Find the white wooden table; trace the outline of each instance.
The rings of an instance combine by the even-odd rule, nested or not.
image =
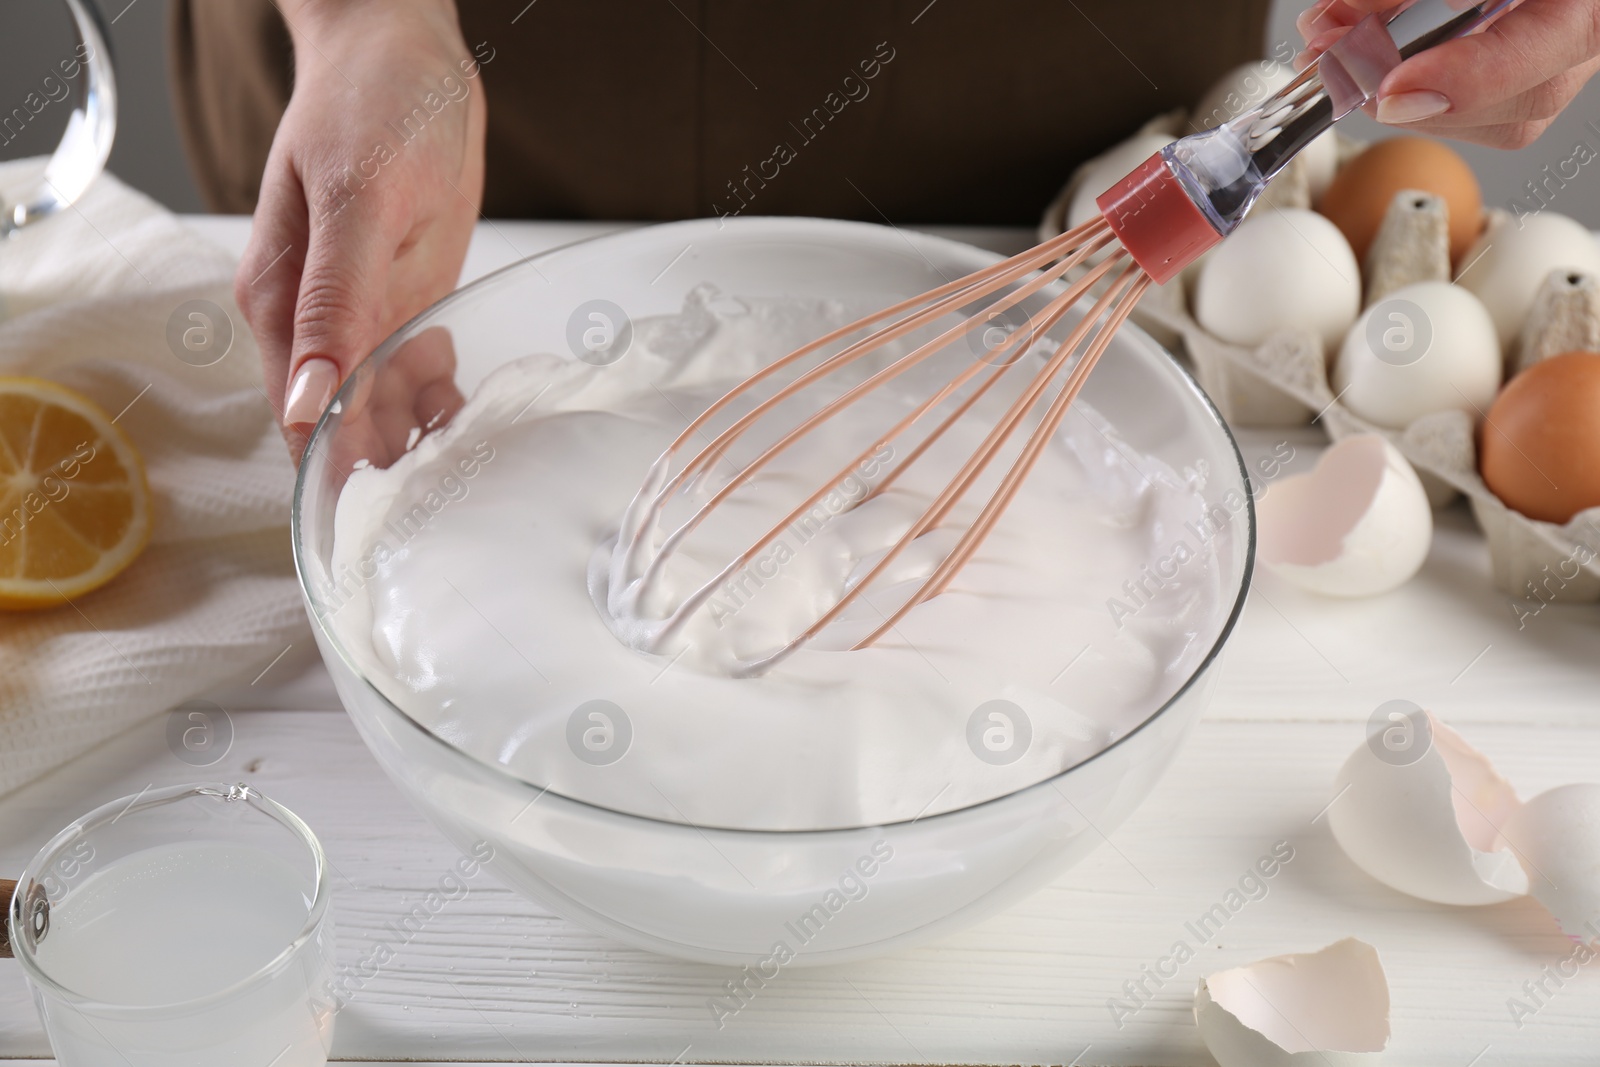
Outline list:
[[[1586,968],[1519,1029],[1506,1003],[1571,948],[1539,907],[1527,901],[1459,910],[1416,902],[1370,880],[1344,859],[1319,815],[1331,798],[1330,781],[1378,702],[1401,695],[1432,708],[1489,754],[1526,795],[1569,781],[1600,778],[1600,607],[1548,607],[1522,629],[1507,598],[1490,587],[1486,549],[1463,511],[1444,512],[1424,572],[1398,592],[1372,600],[1336,603],[1293,591],[1262,574],[1231,642],[1211,711],[1152,798],[1088,860],[1009,912],[934,945],[843,968],[788,972],[719,1031],[707,1006],[730,972],[653,956],[588,933],[486,880],[446,908],[357,993],[336,1024],[335,1058],[391,1061],[1209,1064],[1188,1008],[1196,979],[1212,970],[1357,935],[1378,947],[1392,986],[1394,1030],[1389,1063],[1443,1066],[1600,1063],[1600,964]],[[352,962],[454,861],[453,849],[406,805],[361,746],[307,640],[296,645],[254,685],[215,695],[236,723],[234,746],[208,777],[249,781],[303,815],[321,837],[338,872],[334,897],[342,960]],[[197,772],[168,753],[160,720],[139,727],[0,802],[0,871],[17,870],[56,829],[93,806],[146,787],[195,779]],[[1296,853],[1261,900],[1248,905],[1120,1029],[1107,1007],[1255,862],[1281,840]],[[604,226],[480,224],[467,276]],[[18,969],[0,967],[0,1058],[50,1055]],[[1246,450],[1263,454],[1288,439],[1300,470],[1315,457],[1319,433],[1245,434]],[[242,246],[243,220],[196,220],[230,247]],[[966,233],[982,243],[1014,248],[1026,234]]]

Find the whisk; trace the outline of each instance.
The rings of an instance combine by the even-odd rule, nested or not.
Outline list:
[[[1466,5],[1460,0],[1420,0],[1389,20],[1373,15],[1358,24],[1270,99],[1218,127],[1184,137],[1157,153],[1096,200],[1101,215],[1032,249],[834,330],[765,366],[698,415],[656,461],[624,517],[612,560],[609,602],[614,610],[642,604],[685,539],[778,456],[865,395],[967,338],[997,316],[1021,315],[1026,301],[1038,305],[1019,328],[1006,333],[809,494],[754,544],[658,618],[649,629],[652,648],[671,638],[718,590],[887,443],[901,438],[949,402],[954,405],[857,505],[883,492],[1036,347],[1079,303],[1093,303],[1041,362],[966,460],[915,521],[804,630],[779,647],[743,664],[737,674],[760,674],[815,639],[873,586],[916,539],[941,526],[1036,410],[1030,430],[979,511],[942,559],[854,648],[870,647],[920,604],[946,590],[1010,505],[1115,333],[1150,285],[1169,281],[1238,226],[1271,179],[1307,144],[1374,97],[1381,79],[1406,57],[1484,26],[1517,0]],[[844,389],[760,451],[656,546],[654,534],[668,501],[727,458],[730,448],[780,403],[943,318],[992,297],[983,313],[965,318]],[[867,335],[811,366],[711,437],[709,423],[770,378],[869,328]],[[711,439],[679,463],[693,442]]]

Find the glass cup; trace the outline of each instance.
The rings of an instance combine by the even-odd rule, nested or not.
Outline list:
[[[25,179],[0,187],[0,238],[8,237],[16,230],[65,209],[78,200],[103,169],[111,149],[116,128],[117,94],[103,20],[94,4],[85,0],[63,0],[77,37],[73,51],[52,58],[38,84],[33,86],[19,107],[0,116],[0,145],[20,135],[33,117],[68,96],[68,83],[80,84],[83,90],[67,115],[64,133],[40,172],[28,166]]]
[[[329,912],[329,873],[321,846],[303,820],[248,786],[199,784],[153,789],[102,806],[61,831],[37,854],[19,879],[8,914],[11,945],[25,972],[60,1067],[215,1067],[220,1064],[292,1067],[325,1064],[332,1035],[333,924]]]

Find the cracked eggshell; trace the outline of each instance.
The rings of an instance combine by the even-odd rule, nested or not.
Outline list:
[[[1376,1063],[1388,1043],[1390,999],[1386,978],[1375,948],[1356,939],[1347,937],[1316,952],[1273,957],[1203,977],[1195,995],[1194,1014],[1202,1039],[1220,1067],[1349,1067]]]
[[[1600,274],[1600,244],[1585,226],[1571,218],[1546,211],[1517,218],[1505,213],[1495,213],[1483,235],[1462,257],[1456,282],[1476,294],[1495,321],[1502,350],[1511,351],[1549,273],[1562,268]]]
[[[1425,713],[1428,732],[1421,756],[1408,763],[1385,750],[1377,733],[1353,752],[1339,772],[1328,817],[1333,835],[1348,857],[1373,878],[1401,892],[1432,902],[1457,905],[1493,904],[1527,894],[1530,880],[1513,853],[1499,839],[1498,827],[1506,825],[1521,806],[1511,785],[1495,770],[1487,758],[1430,713]]]
[[[1496,847],[1509,847],[1519,857],[1530,883],[1532,895],[1554,916],[1564,933],[1587,944],[1600,941],[1600,783],[1563,785],[1538,795],[1513,812],[1504,824]]]
[[[1379,434],[1356,434],[1329,446],[1312,471],[1282,479],[1257,501],[1259,559],[1273,574],[1299,587],[1330,596],[1361,597],[1387,592],[1413,577],[1426,558],[1432,540],[1432,511],[1416,472],[1395,447]]]

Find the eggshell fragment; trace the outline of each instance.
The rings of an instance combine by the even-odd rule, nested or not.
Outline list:
[[[1525,870],[1533,895],[1556,919],[1564,933],[1585,943],[1600,942],[1600,784],[1575,784],[1556,787],[1533,798],[1512,813],[1503,826],[1497,846],[1513,849]]]
[[[1312,471],[1282,479],[1258,501],[1259,558],[1274,574],[1295,585],[1324,595],[1354,597],[1374,595],[1393,589],[1413,576],[1426,558],[1432,539],[1432,512],[1424,490],[1409,462],[1380,434],[1359,434],[1344,438],[1325,451]]]
[[[1351,411],[1383,427],[1402,429],[1420,417],[1439,411],[1462,410],[1475,417],[1487,410],[1501,382],[1502,362],[1495,324],[1479,300],[1467,289],[1442,281],[1422,281],[1393,291],[1368,308],[1347,334],[1332,373],[1333,388]]]
[[[1195,994],[1194,1015],[1203,1040],[1220,1067],[1299,1067],[1304,1064],[1343,1067],[1376,1063],[1390,1037],[1390,998],[1386,978],[1375,948],[1356,939],[1347,937],[1316,952],[1273,957],[1203,977]]]
[[[1347,241],[1334,225],[1314,211],[1283,209],[1247,217],[1236,231],[1213,249],[1195,287],[1194,316],[1203,328],[1230,344],[1254,347],[1281,330],[1312,330],[1328,351],[1338,344],[1359,313],[1361,290],[1359,267]]]
[[[1494,214],[1486,231],[1460,260],[1456,281],[1479,297],[1496,324],[1502,350],[1510,352],[1549,273],[1560,268],[1600,274],[1600,244],[1585,226],[1570,218],[1546,211],[1516,219],[1506,214]]]
[[[1489,760],[1433,715],[1425,712],[1426,727],[1420,756],[1386,750],[1378,733],[1355,750],[1340,770],[1327,816],[1335,839],[1353,862],[1378,881],[1409,895],[1437,903],[1471,905],[1496,903],[1527,894],[1530,880],[1513,853],[1499,839],[1499,827],[1505,826],[1521,805],[1511,785],[1496,772]]]

